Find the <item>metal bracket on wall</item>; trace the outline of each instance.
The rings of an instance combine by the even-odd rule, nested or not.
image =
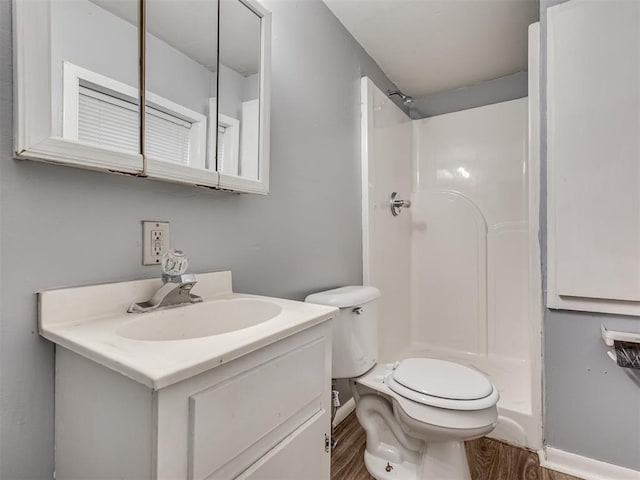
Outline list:
[[[640,333],[625,332],[609,330],[603,325],[601,325],[601,336],[606,345],[613,348],[613,350],[608,350],[607,355],[621,367],[628,368],[640,369]]]

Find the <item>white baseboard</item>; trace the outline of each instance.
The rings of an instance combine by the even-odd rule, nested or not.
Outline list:
[[[355,410],[355,399],[351,398],[341,406],[338,408],[332,424],[334,428],[341,423],[349,414]]]
[[[578,477],[587,480],[640,480],[640,471],[633,470],[574,454],[550,447],[546,447],[538,452],[541,466],[553,470]]]

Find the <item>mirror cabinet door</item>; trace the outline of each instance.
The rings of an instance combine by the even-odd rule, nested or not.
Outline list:
[[[145,94],[146,110],[144,125],[146,172],[151,177],[215,187],[218,183],[218,177],[215,167],[216,138],[215,132],[216,118],[217,63],[218,49],[218,4],[216,0],[146,0],[145,73],[146,90]]]
[[[140,4],[138,0],[56,0],[52,1],[15,1],[13,5],[16,46],[16,63],[14,71],[16,114],[16,133],[15,144],[17,157],[48,161],[87,168],[139,174],[143,168],[140,143],[139,72],[139,22]]]
[[[266,91],[266,74],[268,63],[268,30],[270,18],[265,10],[257,3],[247,0],[220,0],[220,31],[217,132],[217,169],[220,175],[220,186],[232,190],[268,194],[268,140],[265,134],[267,124]]]

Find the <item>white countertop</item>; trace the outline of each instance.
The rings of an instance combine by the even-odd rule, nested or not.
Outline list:
[[[151,313],[130,314],[125,311],[131,303],[146,300],[160,287],[161,281],[156,279],[44,291],[39,293],[39,331],[42,336],[57,344],[122,374],[154,390],[158,390],[203,372],[334,317],[338,312],[337,308],[276,298],[233,293],[231,289],[231,272],[198,273],[198,282],[191,292],[203,297],[203,303],[182,306],[163,311],[179,314],[182,309],[204,309],[207,303],[223,299],[244,298],[261,299],[278,305],[283,310],[273,318],[257,325],[227,333],[205,337],[179,340],[150,341],[129,339],[119,335],[115,332],[121,325]]]

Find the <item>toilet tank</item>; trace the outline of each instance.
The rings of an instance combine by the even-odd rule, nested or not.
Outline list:
[[[336,307],[341,310],[333,322],[332,349],[332,378],[352,378],[362,375],[372,367],[377,361],[378,338],[378,300],[381,295],[377,288],[369,286],[349,286],[316,293],[308,296],[306,302]]]

